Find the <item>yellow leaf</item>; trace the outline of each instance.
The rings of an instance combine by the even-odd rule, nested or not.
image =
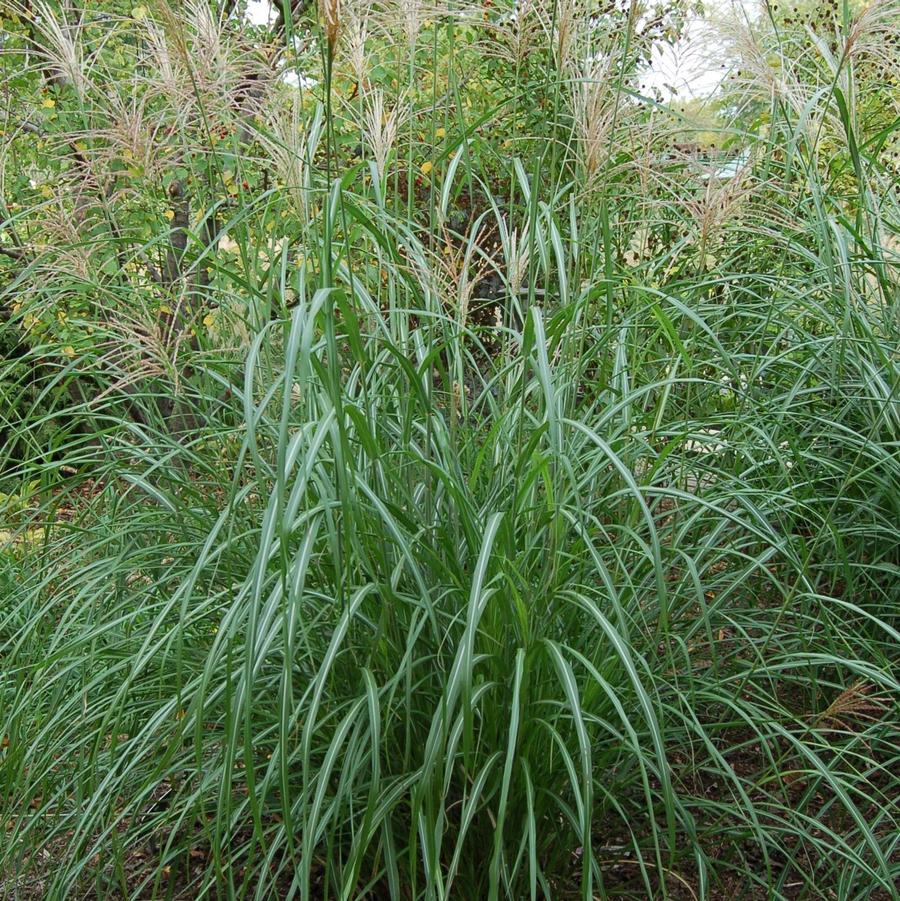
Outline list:
[[[203,321],[203,326],[210,327],[214,324],[214,317],[211,313],[209,313],[204,316]]]
[[[55,107],[56,103],[54,99],[48,97],[43,100],[42,105],[44,108],[51,109]]]
[[[132,15],[136,21],[140,21],[146,18],[147,14],[147,7],[142,5],[138,5],[132,9]]]
[[[420,168],[423,175],[427,175],[433,170],[433,165],[431,161],[425,161]]]
[[[167,209],[163,214],[164,218],[171,222],[175,218],[175,213],[172,209]]]
[[[87,144],[83,141],[77,141],[74,146],[76,150],[80,153],[85,153],[88,149]]]
[[[63,352],[66,356],[71,357],[75,357],[75,350],[73,346],[69,345],[63,347]]]

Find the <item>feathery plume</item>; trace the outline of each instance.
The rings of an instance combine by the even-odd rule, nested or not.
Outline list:
[[[370,7],[366,4],[354,5],[349,8],[347,15],[347,26],[344,32],[344,41],[346,45],[348,60],[355,79],[361,90],[367,88],[368,60],[366,52],[366,46],[369,36],[369,19]]]
[[[320,106],[315,116],[304,128],[302,124],[302,99],[300,91],[293,91],[288,111],[271,95],[268,102],[269,110],[266,116],[266,128],[257,130],[255,135],[265,149],[273,164],[277,177],[304,222],[308,220],[310,205],[310,161],[315,155],[322,132],[322,111]]]
[[[610,134],[615,118],[615,91],[611,88],[612,58],[609,54],[598,54],[582,63],[573,84],[572,104],[575,123],[584,169],[589,180],[598,172],[608,150]]]
[[[64,8],[58,13],[43,0],[39,0],[33,7],[31,22],[36,34],[41,36],[36,50],[45,60],[48,69],[57,83],[71,85],[75,90],[80,100],[84,100],[91,84],[81,41],[81,20],[76,26],[67,21]]]
[[[406,117],[406,109],[403,99],[390,111],[385,110],[384,92],[379,88],[367,92],[364,101],[364,138],[375,162],[379,179],[383,180],[388,160],[397,136],[401,122]]]

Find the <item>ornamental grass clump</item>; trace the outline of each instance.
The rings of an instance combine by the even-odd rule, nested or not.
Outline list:
[[[684,23],[675,4],[654,23],[629,4],[603,11],[524,4],[289,8],[253,27],[229,4],[120,8],[103,0],[77,21],[50,4],[4,16],[3,71],[7,89],[2,162],[0,436],[0,897],[233,898],[897,898],[900,501],[899,273],[896,97],[877,63],[893,52],[891,19],[848,5],[828,33],[771,15],[741,26],[744,61],[705,107],[684,111],[639,88],[650,48]],[[503,27],[530,18],[526,54]]]

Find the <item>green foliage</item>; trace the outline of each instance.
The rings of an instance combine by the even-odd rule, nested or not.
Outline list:
[[[203,4],[87,8],[80,22],[19,17],[5,42],[8,79],[27,112],[7,111],[5,177],[11,186],[2,235],[6,339],[21,350],[0,372],[7,402],[34,397],[3,421],[0,563],[0,892],[14,896],[35,885],[45,897],[556,898],[635,897],[897,898],[899,465],[897,195],[890,176],[893,95],[873,89],[852,48],[890,47],[890,31],[850,16],[837,34],[847,50],[834,73],[790,36],[757,22],[743,44],[756,76],[732,87],[720,111],[716,156],[685,147],[694,125],[635,89],[649,43],[679,25],[680,7],[650,34],[632,10],[593,18],[579,5],[321,8],[322,25],[300,18],[255,31]]]

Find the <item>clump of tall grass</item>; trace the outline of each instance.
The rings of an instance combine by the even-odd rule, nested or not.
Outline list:
[[[9,255],[3,296],[20,355],[1,381],[5,521],[0,529],[0,888],[4,894],[217,897],[713,897],[725,891],[764,897],[897,898],[897,618],[900,508],[897,202],[885,166],[896,132],[857,120],[840,83],[862,91],[852,67],[804,66],[808,120],[760,75],[733,87],[721,116],[735,179],[683,150],[687,126],[636,93],[628,46],[586,47],[586,10],[539,8],[541,61],[485,48],[512,7],[467,41],[473,10],[364,9],[347,37],[341,6],[322,11],[322,25],[281,22],[292,42],[252,54],[245,34],[194,5],[182,31],[168,12],[138,17],[134,65],[57,102],[66,114],[56,144],[93,174],[67,242],[42,246],[65,191],[9,212],[4,228],[22,241]],[[331,72],[313,89],[285,84],[284,73],[310,65],[318,26]],[[125,122],[148,157],[125,156],[112,130]],[[758,23],[746,46],[793,46]],[[531,133],[510,117],[531,104],[545,110]]]

